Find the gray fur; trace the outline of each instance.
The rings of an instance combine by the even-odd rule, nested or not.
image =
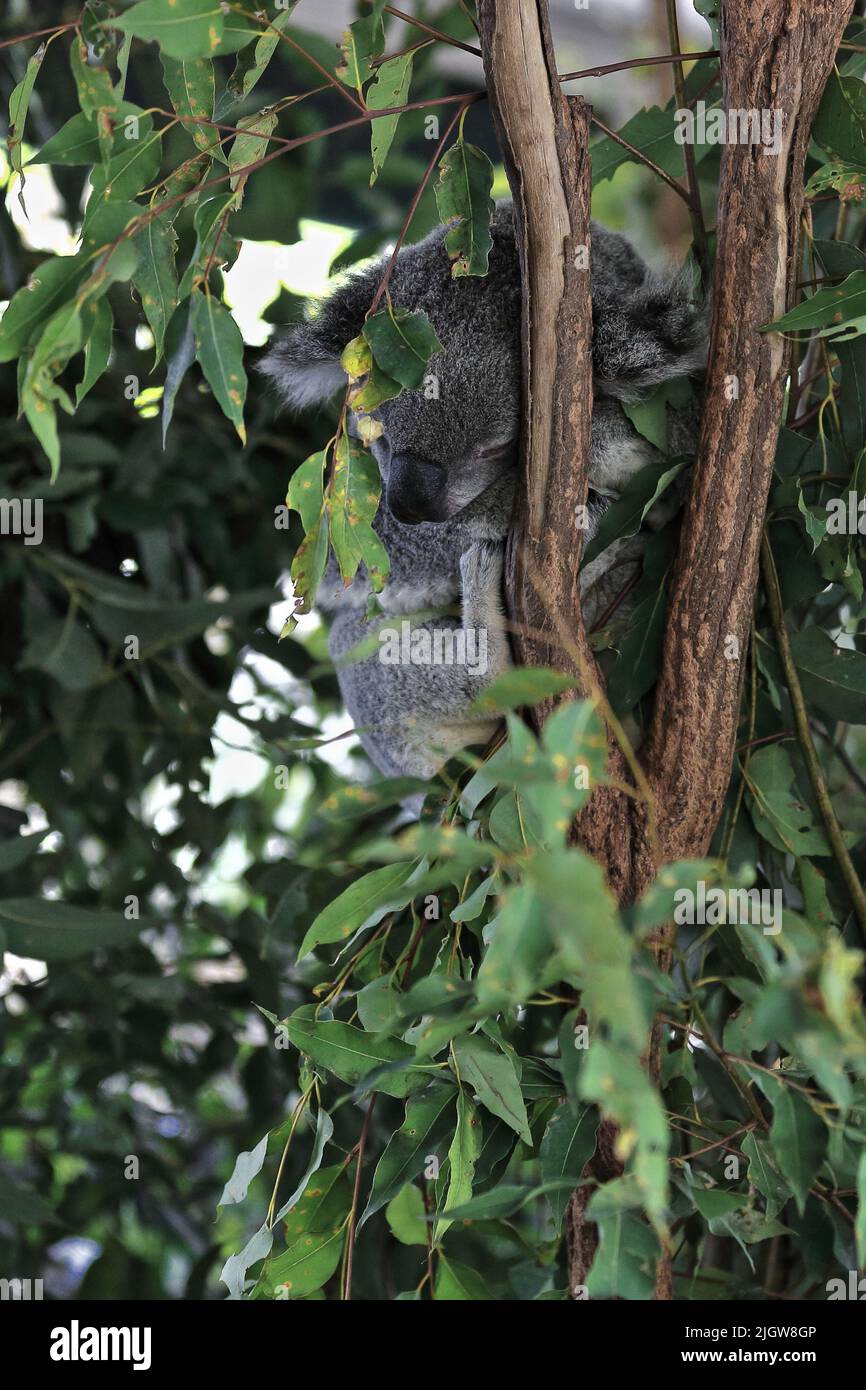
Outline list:
[[[440,228],[399,254],[389,286],[394,306],[426,311],[443,346],[428,368],[439,389],[407,390],[375,411],[385,431],[372,447],[384,481],[383,500],[374,523],[391,560],[391,574],[380,600],[383,616],[365,620],[370,585],[364,571],[345,589],[332,562],[318,596],[319,607],[333,615],[329,643],[345,701],[371,758],[384,774],[429,777],[460,748],[487,741],[497,722],[468,714],[468,706],[511,661],[503,617],[502,566],[513,501],[519,416],[520,342],[520,281],[511,205],[497,206],[488,276],[453,279]],[[688,279],[652,274],[624,237],[593,223],[592,258],[594,403],[588,539],[610,500],[655,452],[628,422],[619,402],[632,400],[663,379],[699,372],[706,352],[703,320],[693,304]],[[343,347],[359,333],[384,269],[384,261],[350,276],[306,323],[272,348],[263,364],[289,406],[301,407],[327,398],[346,384],[339,360]],[[590,627],[629,578],[640,555],[640,537],[610,546],[580,577],[585,619]],[[448,645],[470,641],[483,632],[486,660],[447,660]],[[383,664],[382,656],[400,638],[402,655],[417,642],[422,660]],[[353,662],[346,655],[373,638],[380,650]],[[445,665],[424,659],[423,643],[439,642]],[[680,422],[676,447],[685,451],[695,425]]]

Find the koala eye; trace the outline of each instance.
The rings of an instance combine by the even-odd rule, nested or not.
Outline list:
[[[490,461],[496,461],[507,458],[513,451],[516,443],[514,439],[509,438],[505,440],[495,440],[486,442],[475,451],[474,456],[477,460]]]

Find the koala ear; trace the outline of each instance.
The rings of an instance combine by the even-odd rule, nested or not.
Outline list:
[[[274,381],[285,404],[296,409],[324,402],[345,385],[346,377],[340,363],[341,354],[347,343],[359,334],[383,270],[382,264],[376,264],[350,277],[325,300],[321,302],[306,322],[275,342],[259,365],[259,370]]]
[[[594,294],[593,311],[594,328],[593,351],[595,385],[600,394],[628,401],[657,384],[678,376],[700,376],[706,364],[707,338],[706,308],[698,301],[694,279],[688,271],[673,275],[648,272],[642,282],[623,295]]]

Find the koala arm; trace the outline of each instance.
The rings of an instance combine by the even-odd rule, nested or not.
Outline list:
[[[371,759],[384,775],[429,778],[462,747],[486,743],[499,721],[469,712],[470,705],[495,676],[511,664],[503,607],[502,584],[504,545],[491,541],[473,542],[461,557],[462,617],[443,616],[412,623],[404,613],[392,613],[366,624],[359,608],[350,605],[338,611],[331,629],[329,645],[332,657],[338,664],[338,676],[345,703]],[[376,635],[380,650],[360,661],[340,663],[356,646]]]

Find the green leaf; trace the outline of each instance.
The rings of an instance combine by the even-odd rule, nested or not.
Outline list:
[[[321,515],[323,497],[323,476],[327,461],[327,450],[322,450],[308,457],[294,472],[289,483],[285,504],[299,513],[305,533],[311,532]]]
[[[266,1287],[273,1297],[280,1297],[279,1289],[284,1288],[291,1299],[302,1298],[322,1287],[334,1272],[340,1259],[344,1238],[344,1223],[340,1222],[333,1229],[320,1232],[307,1232],[280,1254],[267,1263]]]
[[[217,1207],[241,1203],[245,1200],[250,1184],[261,1171],[266,1157],[269,1136],[267,1133],[252,1150],[242,1152],[237,1156],[231,1176],[225,1184]]]
[[[296,604],[295,614],[304,614],[310,611],[317,591],[325,573],[328,559],[328,530],[326,514],[323,510],[319,520],[307,534],[295,553],[290,570]],[[285,629],[281,636],[288,635]]]
[[[794,770],[787,752],[778,743],[755,750],[744,773],[750,794],[749,799],[751,817],[759,834],[777,848],[800,857],[812,855],[829,855],[831,851],[823,830],[815,826],[810,808],[793,791]]]
[[[452,276],[486,275],[492,242],[490,224],[494,209],[491,192],[495,170],[485,152],[460,140],[446,152],[439,166],[439,180],[434,189],[441,219],[448,229],[445,239],[445,247],[452,264]]]
[[[264,1224],[253,1235],[239,1253],[231,1255],[225,1262],[219,1278],[228,1287],[231,1299],[240,1299],[243,1295],[246,1271],[269,1254],[273,1241],[273,1232]]]
[[[668,453],[668,408],[683,409],[693,397],[693,389],[688,378],[681,377],[662,382],[636,401],[621,403],[624,413],[642,436],[646,438],[662,453]]]
[[[812,129],[812,138],[834,159],[848,162],[863,169],[866,165],[866,93],[863,82],[859,77],[841,76],[835,71],[830,74]]]
[[[101,157],[97,119],[78,113],[72,117],[40,149],[28,164],[91,165],[97,163]],[[114,131],[112,153],[117,154],[127,147],[129,133],[137,130],[137,139],[143,138],[153,130],[152,116],[133,103],[122,101],[118,106],[114,121]]]
[[[362,1030],[351,1025],[335,1021],[318,1021],[296,1014],[286,1020],[286,1029],[291,1042],[318,1067],[322,1068],[342,1080],[356,1086],[375,1070],[397,1062],[412,1062],[415,1050],[400,1040],[386,1037],[374,1040]],[[402,1069],[388,1072],[377,1078],[372,1089],[399,1098],[423,1086],[429,1079],[429,1072],[411,1064]]]
[[[858,1199],[857,1212],[855,1220],[855,1234],[858,1265],[866,1268],[866,1149],[862,1149],[860,1156],[857,1171],[857,1191]]]
[[[408,310],[386,307],[367,319],[364,324],[363,335],[372,350],[375,360],[384,373],[411,390],[422,385],[429,359],[441,349],[441,345],[427,316],[423,311],[413,313]]]
[[[412,51],[384,61],[376,70],[376,76],[366,92],[366,105],[371,111],[406,105],[408,97],[412,74],[413,55]],[[371,141],[372,171],[369,184],[373,186],[388,156],[400,118],[399,113],[372,120],[371,125]]]
[[[35,84],[46,50],[46,44],[41,44],[28,60],[23,79],[14,87],[9,100],[8,131],[6,146],[12,170],[21,175],[21,188],[19,192],[19,201],[23,209],[23,139],[28,110]]]
[[[89,301],[83,306],[82,317],[85,326],[84,330],[86,337],[84,374],[76,389],[76,405],[80,404],[107,368],[111,352],[113,332],[113,316],[109,301],[104,298]]]
[[[441,1301],[494,1301],[493,1296],[481,1276],[469,1267],[445,1256],[440,1252],[435,1284],[435,1299]]]
[[[523,1004],[535,990],[554,982],[562,966],[548,931],[545,908],[531,885],[521,883],[510,890],[495,918],[488,926],[485,934],[490,940],[478,973],[476,992],[480,1008],[489,1013],[509,1004]]]
[[[541,1174],[545,1182],[555,1182],[568,1179],[572,1187],[576,1187],[585,1166],[595,1151],[598,1116],[594,1106],[582,1106],[576,1116],[568,1104],[562,1104],[555,1110],[549,1122],[540,1146]],[[569,1197],[568,1187],[547,1195],[557,1230],[561,1230],[562,1220]]]
[[[185,375],[195,359],[195,339],[190,323],[190,306],[187,302],[176,312],[169,324],[165,345],[168,358],[162,405],[162,443],[165,450],[167,435],[173,415],[176,398]]]
[[[712,47],[718,48],[720,43],[720,32],[721,0],[693,0],[695,10],[706,19],[711,31]]]
[[[751,1131],[742,1139],[740,1146],[749,1163],[748,1180],[765,1199],[768,1216],[775,1216],[786,1203],[790,1195],[790,1188],[775,1162],[771,1143],[768,1138]]]
[[[611,1206],[603,1206],[599,1200],[604,1188],[589,1203],[588,1214],[598,1227],[599,1245],[586,1281],[587,1296],[593,1301],[619,1298],[628,1301],[651,1300],[655,1289],[656,1266],[661,1252],[655,1233],[634,1212]]]
[[[295,1190],[287,1200],[274,1219],[274,1225],[290,1213],[294,1212],[297,1219],[297,1208],[308,1189],[311,1179],[320,1167],[325,1147],[333,1136],[334,1126],[332,1119],[324,1108],[320,1107],[317,1114],[315,1139],[311,1156],[304,1173]]]
[[[247,96],[263,75],[274,53],[281,43],[280,35],[287,30],[298,0],[287,0],[285,8],[281,8],[275,16],[269,17],[268,27],[239,51],[234,70],[227,83],[227,91],[238,99]]]
[[[153,335],[156,354],[155,364],[162,359],[167,328],[178,303],[178,290],[175,263],[176,236],[173,229],[154,218],[134,237],[134,244],[138,252],[138,265],[132,277],[132,282],[140,297],[143,311]]]
[[[102,651],[87,628],[73,619],[51,617],[44,620],[27,645],[18,663],[18,669],[37,669],[52,677],[63,689],[73,692],[89,690],[97,683],[104,666]]]
[[[649,1028],[649,1020],[636,984],[633,942],[618,921],[615,903],[600,863],[577,848],[559,848],[533,856],[526,869],[526,877],[549,908],[549,932],[558,946],[563,970],[580,978],[583,1002],[595,1027],[603,1023],[613,1038],[640,1050]]]
[[[242,118],[238,123],[238,133],[234,139],[228,159],[229,167],[232,172],[231,187],[242,192],[250,173],[238,174],[237,171],[255,163],[264,156],[271,136],[277,124],[278,114],[274,108],[268,107],[253,115]]]
[[[0,840],[0,874],[17,868],[31,858],[49,832],[47,829],[35,833],[12,836],[6,839]]]
[[[481,1034],[471,1034],[459,1038],[454,1045],[455,1058],[461,1081],[474,1090],[481,1104],[493,1114],[502,1119],[527,1143],[531,1143],[525,1104],[521,1094],[519,1081],[512,1056],[501,1052]]]
[[[19,955],[49,961],[70,959],[89,954],[95,950],[127,945],[135,939],[146,924],[142,921],[129,921],[120,913],[82,909],[54,901],[21,898],[0,900],[0,927],[5,929],[7,949]]]
[[[374,592],[383,587],[389,571],[387,554],[372,526],[381,494],[381,476],[374,457],[354,437],[342,432],[336,446],[332,481],[326,503],[330,524],[330,538],[344,583],[351,581],[361,564],[365,564]]]
[[[111,154],[114,136],[114,122],[118,112],[120,101],[107,70],[99,65],[88,63],[87,44],[75,33],[70,46],[70,62],[77,89],[80,108],[84,115],[95,119],[98,143],[102,160],[107,161]]]
[[[614,1119],[619,1128],[618,1151],[621,1158],[632,1158],[634,1182],[644,1209],[656,1224],[662,1220],[667,1206],[669,1133],[664,1111],[657,1091],[648,1076],[638,1055],[594,1037],[578,1078],[582,1098],[597,1103],[604,1116]]]
[[[806,700],[833,719],[859,724],[866,724],[866,656],[861,652],[836,645],[828,634],[820,628],[810,623],[794,635],[791,642],[793,656]]]
[[[770,1142],[777,1167],[789,1182],[800,1213],[804,1211],[809,1190],[824,1160],[827,1148],[828,1134],[826,1126],[809,1104],[786,1085],[779,1082],[773,1098],[773,1120],[770,1132]]]
[[[17,292],[0,320],[0,362],[5,362],[21,356],[39,329],[74,292],[86,274],[87,266],[84,257],[80,254],[73,257],[52,258],[39,265],[25,286]]]
[[[761,332],[831,327],[835,330],[850,320],[855,320],[866,314],[866,271],[857,270],[849,274],[842,284],[822,288],[777,320],[760,328]]]
[[[183,127],[199,149],[225,161],[225,156],[219,143],[221,132],[207,122],[213,119],[215,87],[213,60],[204,57],[183,61],[171,57],[163,51],[161,56],[165,86],[173,108],[182,121]]]
[[[93,192],[87,208],[86,222],[90,221],[96,211],[109,202],[119,202],[133,198],[155,179],[160,169],[162,130],[156,130],[143,135],[139,139],[127,142],[126,147],[109,159],[107,165],[97,167],[91,177]]]
[[[163,52],[177,60],[188,60],[236,51],[249,43],[257,27],[244,17],[236,15],[220,0],[140,0],[137,4],[123,14],[108,21],[108,26],[136,38],[158,41]]]
[[[671,176],[681,178],[685,172],[683,146],[676,141],[675,134],[678,128],[673,103],[665,109],[655,106],[639,110],[618,132],[629,144],[644,154]],[[591,145],[593,189],[600,182],[611,177],[623,163],[637,162],[636,156],[610,137],[605,137]],[[699,163],[711,148],[710,144],[696,138],[693,143],[695,163]],[[715,107],[708,103],[707,117]]]
[[[351,1189],[346,1175],[347,1170],[344,1162],[316,1171],[315,1178],[309,1177],[292,1203],[286,1205],[278,1219],[282,1220],[287,1242],[290,1246],[303,1235],[310,1232],[321,1232],[334,1227],[349,1208],[351,1197]]]
[[[449,1185],[441,1216],[436,1222],[434,1230],[434,1240],[440,1240],[452,1223],[447,1214],[449,1209],[460,1206],[471,1200],[476,1164],[481,1154],[483,1133],[480,1118],[476,1109],[462,1087],[458,1091],[456,1129],[448,1152],[449,1168]]]
[[[634,536],[654,504],[671,485],[687,465],[682,461],[672,465],[665,459],[657,459],[647,464],[632,475],[619,496],[605,511],[594,536],[585,549],[582,564],[583,569],[602,553],[614,540]]]
[[[211,294],[195,291],[192,296],[190,322],[195,340],[197,357],[206,378],[224,414],[234,425],[242,444],[247,443],[243,415],[247,386],[247,381],[243,363],[243,338],[229,310]]]
[[[391,1201],[386,1208],[386,1220],[394,1236],[401,1244],[426,1246],[428,1233],[423,1199],[420,1190],[409,1183]]]
[[[499,712],[524,707],[531,707],[543,700],[574,688],[575,677],[541,667],[516,667],[495,678],[470,707],[473,711],[486,713]]]
[[[372,60],[381,53],[384,45],[384,32],[382,20],[383,0],[376,0],[372,13],[353,22],[343,33],[340,44],[342,61],[335,71],[338,78],[362,96],[364,85],[373,74]]]
[[[379,918],[388,910],[388,904],[395,891],[403,885],[414,867],[411,863],[397,863],[384,866],[363,875],[355,881],[319,913],[305,935],[298,952],[298,960],[301,960],[319,945],[342,941],[350,936],[380,909]]]
[[[400,1128],[393,1132],[377,1165],[367,1205],[358,1225],[359,1232],[364,1223],[423,1170],[427,1160],[441,1149],[455,1095],[453,1086],[437,1085],[422,1094],[411,1097],[406,1102],[405,1118]]]

